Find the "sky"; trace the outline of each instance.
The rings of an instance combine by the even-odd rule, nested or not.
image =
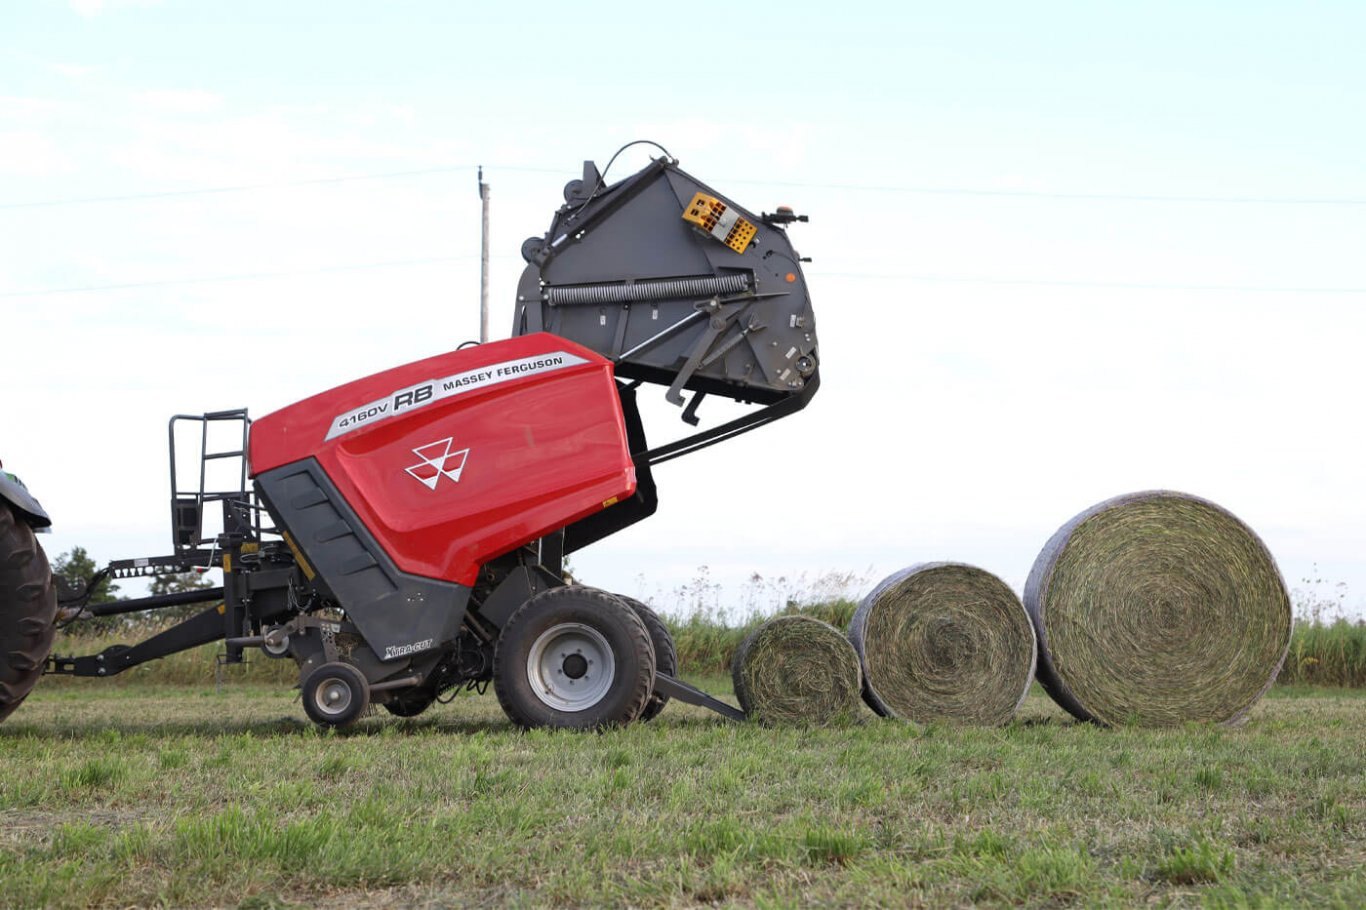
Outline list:
[[[659,141],[693,174],[752,210],[791,205],[811,221],[792,228],[817,313],[823,387],[801,415],[658,468],[659,513],[573,557],[580,579],[679,612],[696,604],[738,613],[796,597],[860,593],[903,565],[945,558],[983,566],[1020,590],[1042,543],[1071,516],[1110,496],[1154,487],[1187,491],[1224,504],[1263,536],[1299,600],[1366,617],[1366,426],[1361,405],[1366,313],[1366,55],[1366,6],[1355,3],[872,3],[516,4],[92,0],[12,0],[0,6],[0,451],[55,518],[49,554],[84,545],[98,561],[168,551],[167,418],[240,406],[262,415],[347,380],[451,349],[478,334],[479,164],[491,189],[492,337],[509,334],[522,239],[545,232],[565,182],[635,138]],[[683,435],[675,409],[654,404],[645,411],[652,442]],[[624,152],[613,178],[646,164],[648,148]],[[729,413],[708,399],[704,420]]]

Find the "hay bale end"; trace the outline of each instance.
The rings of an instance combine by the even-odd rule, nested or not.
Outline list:
[[[994,574],[963,563],[937,562],[914,565],[889,576],[864,598],[851,621],[850,634],[864,673],[864,698],[878,714],[919,722],[945,721],[954,723],[995,725],[1007,722],[1024,701],[1034,677],[1037,650],[1033,628],[1016,594]]]
[[[764,623],[748,635],[737,650],[731,667],[736,696],[747,717],[768,723],[802,723],[821,725],[852,717],[858,713],[861,682],[858,658],[845,636],[828,623],[806,616],[781,616]]]
[[[1064,524],[1045,545],[1030,573],[1023,598],[1040,640],[1039,680],[1058,704],[1080,719],[1112,724],[1172,725],[1192,721],[1231,723],[1241,720],[1275,680],[1289,647],[1293,615],[1289,595],[1275,561],[1261,539],[1232,513],[1209,501],[1183,493],[1158,490],[1120,496],[1095,505]]]

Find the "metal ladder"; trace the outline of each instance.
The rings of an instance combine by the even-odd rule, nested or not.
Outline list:
[[[203,533],[203,519],[205,503],[223,502],[223,532],[244,531],[259,539],[260,530],[258,513],[254,508],[248,485],[247,449],[251,422],[247,410],[243,408],[195,415],[175,415],[168,421],[173,545],[178,554],[184,554],[216,541],[216,536],[206,538]],[[197,487],[193,491],[180,487],[176,455],[176,426],[183,421],[200,423],[200,461]],[[238,459],[238,484],[236,489],[210,491],[205,489],[209,461]],[[240,444],[236,449],[214,452],[208,451],[210,424],[236,422],[241,424]]]

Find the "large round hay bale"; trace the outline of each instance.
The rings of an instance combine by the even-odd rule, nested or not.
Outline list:
[[[1116,497],[1080,513],[1055,533],[1038,557],[1027,581],[1024,599],[1040,641],[1039,679],[1054,700],[1077,718],[1111,724],[1171,725],[1191,721],[1231,723],[1241,719],[1274,681],[1288,649],[1292,623],[1291,601],[1274,559],[1258,536],[1230,512],[1204,499],[1170,491],[1150,491]]]
[[[736,695],[747,716],[764,722],[823,724],[853,716],[858,710],[861,681],[857,654],[841,632],[825,622],[806,616],[781,616],[766,622],[745,638],[734,656],[732,674]]]
[[[1037,650],[1034,631],[1017,595],[995,575],[970,565],[946,562],[913,565],[886,578],[863,599],[852,620],[849,635],[860,658],[864,679],[864,698],[877,714],[921,722],[941,721],[996,725],[1010,720],[1026,696],[1034,677]]]

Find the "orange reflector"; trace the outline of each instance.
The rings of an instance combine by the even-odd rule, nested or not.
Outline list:
[[[613,497],[603,502],[602,507],[605,509],[617,503],[618,501],[618,497]]]
[[[788,272],[785,276],[785,280],[789,283],[793,283],[796,281],[796,277],[795,273]]]

